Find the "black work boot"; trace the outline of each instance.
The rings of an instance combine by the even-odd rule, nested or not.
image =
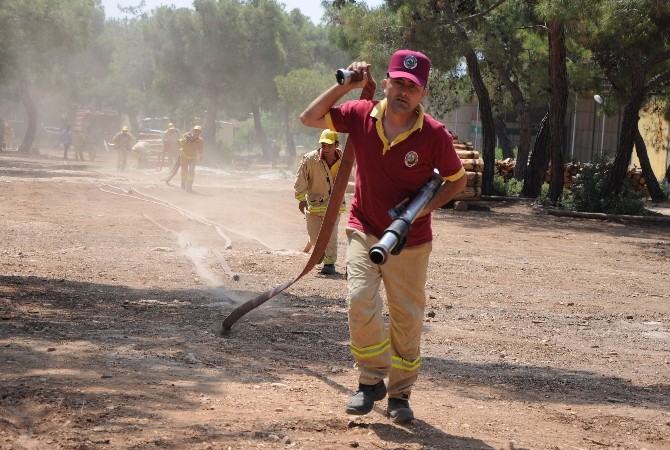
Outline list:
[[[388,403],[387,414],[391,421],[399,424],[408,422],[414,419],[414,415],[409,405],[409,402],[407,398],[389,398]]]
[[[369,413],[373,408],[374,402],[382,399],[387,395],[386,387],[383,380],[374,385],[359,384],[358,390],[350,399],[346,406],[346,413],[354,415],[364,415]]]

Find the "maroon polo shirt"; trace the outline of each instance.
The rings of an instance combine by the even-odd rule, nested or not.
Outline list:
[[[421,106],[417,112],[417,124],[412,130],[398,137],[394,143],[387,143],[381,128],[381,121],[386,102],[359,100],[346,102],[330,109],[326,119],[330,128],[339,132],[348,133],[352,143],[357,166],[355,178],[355,193],[351,204],[348,226],[380,238],[392,220],[387,212],[406,198],[412,198],[431,177],[435,168],[446,180],[455,181],[465,174],[463,166],[453,146],[452,136],[443,125],[424,113]],[[413,246],[432,241],[431,214],[416,219],[409,232],[407,246]]]

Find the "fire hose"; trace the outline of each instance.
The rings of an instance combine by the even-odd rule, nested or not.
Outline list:
[[[339,170],[334,182],[333,191],[312,253],[302,272],[295,278],[260,294],[244,303],[231,312],[222,322],[222,333],[227,333],[237,321],[247,313],[263,304],[295,283],[312,269],[320,260],[324,253],[336,222],[340,206],[343,200],[354,160],[354,154],[351,142],[347,140]],[[372,100],[376,89],[376,83],[369,73],[368,82],[361,92],[360,100]]]
[[[169,174],[168,173],[168,177],[163,180],[166,184],[169,184],[171,179],[176,175],[181,165],[181,155],[178,155],[173,165]]]

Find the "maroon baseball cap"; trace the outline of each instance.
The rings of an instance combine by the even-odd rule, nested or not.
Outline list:
[[[410,50],[398,50],[392,56],[389,63],[388,72],[388,77],[393,78],[406,78],[420,86],[425,87],[428,81],[431,63],[427,56],[419,52]]]

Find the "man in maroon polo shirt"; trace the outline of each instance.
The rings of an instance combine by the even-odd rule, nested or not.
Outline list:
[[[408,403],[412,387],[418,376],[420,365],[420,342],[425,303],[425,288],[429,258],[432,247],[431,211],[449,202],[465,187],[466,181],[464,169],[454,149],[451,135],[443,125],[425,113],[420,103],[427,93],[426,86],[430,70],[430,61],[423,53],[400,49],[391,56],[386,78],[382,80],[385,96],[383,100],[356,100],[334,106],[349,91],[366,86],[372,65],[363,62],[353,62],[347,70],[363,74],[361,81],[334,85],[315,99],[301,115],[302,124],[349,134],[356,161],[355,190],[347,229],[348,243],[346,263],[348,293],[350,346],[359,374],[358,390],[346,405],[346,413],[358,415],[370,413],[375,402],[389,395],[387,414],[394,423],[406,423],[415,417]],[[412,198],[431,177],[435,168],[445,181],[414,222],[408,235],[405,249],[399,255],[391,255],[383,266],[371,262],[368,255],[392,220],[387,212],[406,198]],[[383,302],[378,291],[383,280],[389,311],[389,325],[387,331],[382,314]],[[388,388],[383,381],[388,377]]]

